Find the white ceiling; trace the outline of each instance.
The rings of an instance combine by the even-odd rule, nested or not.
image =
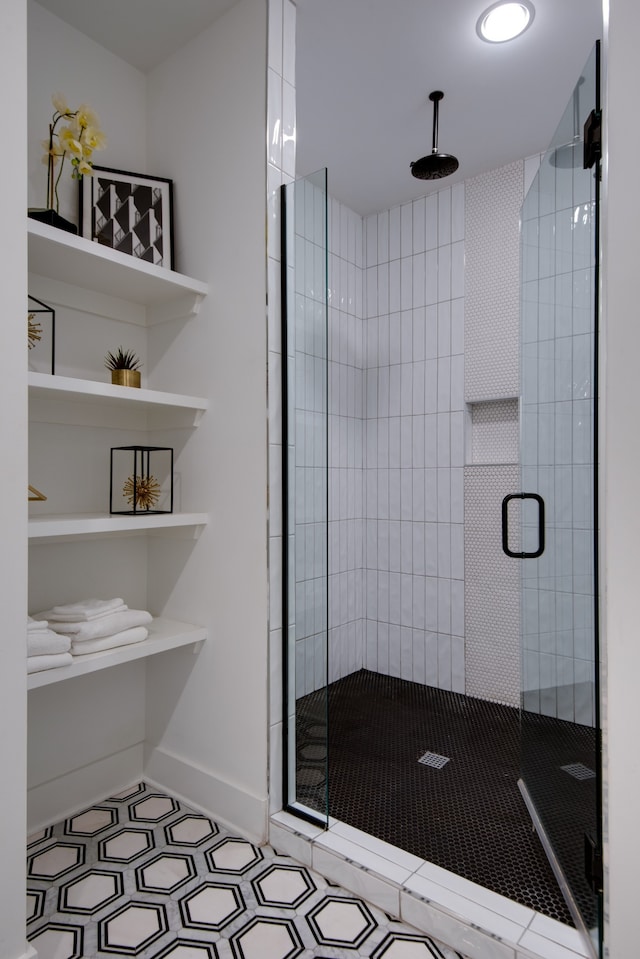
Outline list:
[[[416,180],[409,172],[409,163],[431,152],[432,106],[427,97],[432,89],[442,89],[446,96],[440,105],[439,150],[456,155],[461,165],[448,184],[540,151],[548,144],[595,40],[601,36],[601,0],[533,0],[537,12],[532,26],[517,40],[502,45],[480,42],[475,29],[476,21],[491,0],[297,0],[296,84],[297,88],[297,168],[300,176],[328,166],[330,192],[360,214],[381,210],[441,187],[443,183]],[[235,0],[39,0],[40,4],[145,72],[214,21]]]
[[[327,166],[330,193],[362,215],[387,208],[443,186],[442,181],[420,181],[411,176],[408,164],[431,152],[433,112],[428,93],[438,88],[446,94],[439,111],[439,151],[454,154],[460,161],[459,171],[446,181],[454,182],[543,150],[550,141],[596,39],[601,38],[602,0],[533,0],[536,12],[532,25],[520,38],[505,44],[489,44],[478,39],[475,22],[493,0],[297,0],[296,88],[297,104],[297,170],[301,176]]]

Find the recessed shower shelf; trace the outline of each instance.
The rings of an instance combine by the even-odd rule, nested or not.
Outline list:
[[[28,674],[28,690],[57,683],[69,679],[185,646],[201,642],[207,638],[207,630],[203,627],[162,618],[157,618],[149,625],[149,636],[142,642],[75,657],[70,665]]]

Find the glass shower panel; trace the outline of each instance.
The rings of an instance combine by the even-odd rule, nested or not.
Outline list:
[[[521,219],[522,255],[521,352],[521,490],[537,494],[544,502],[544,550],[539,557],[522,559],[521,789],[574,918],[599,955],[601,915],[597,854],[600,847],[600,770],[598,701],[597,600],[595,557],[596,525],[595,467],[597,311],[597,167],[583,169],[583,127],[593,110],[598,111],[598,51],[596,47],[578,82],[552,142],[525,199]],[[535,553],[539,545],[540,501],[521,500],[520,541],[523,552]],[[593,874],[593,883],[585,876],[585,857]]]
[[[327,820],[327,661],[328,583],[327,319],[328,313],[327,194],[326,169],[282,187],[282,336],[284,421],[283,451],[284,527],[283,621],[286,625],[284,638],[285,730],[285,788],[286,806],[315,819]]]

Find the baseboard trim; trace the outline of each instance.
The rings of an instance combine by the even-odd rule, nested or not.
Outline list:
[[[29,788],[27,792],[27,826],[29,834],[77,813],[136,782],[143,778],[143,744],[139,743],[49,781]]]
[[[240,787],[216,777],[214,773],[158,747],[146,751],[143,777],[146,782],[153,784],[213,819],[229,831],[239,833],[254,842],[261,844],[267,841],[268,797],[257,797],[248,793]]]

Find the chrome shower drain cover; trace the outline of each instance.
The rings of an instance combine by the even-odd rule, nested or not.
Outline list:
[[[444,767],[450,760],[450,758],[428,751],[423,756],[418,759],[419,763],[435,768],[440,769]]]
[[[583,764],[581,763],[573,763],[559,767],[574,778],[580,780],[586,780],[595,778],[595,772]]]

